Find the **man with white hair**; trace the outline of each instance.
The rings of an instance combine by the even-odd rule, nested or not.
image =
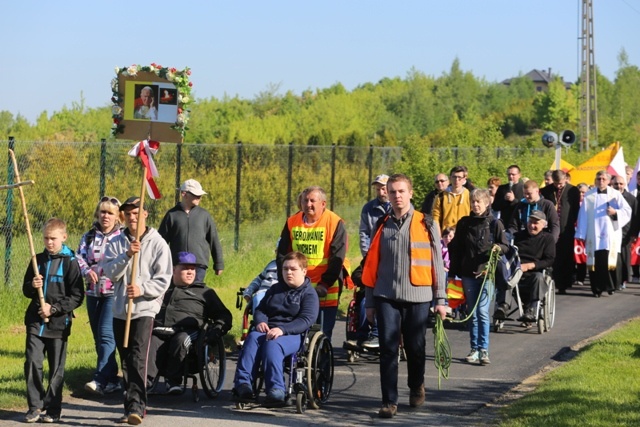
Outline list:
[[[584,241],[591,288],[594,296],[598,298],[606,291],[609,295],[614,295],[616,281],[612,281],[610,270],[615,274],[616,265],[622,242],[622,228],[630,221],[632,212],[631,208],[620,192],[608,186],[612,176],[605,171],[600,171],[596,174],[595,187],[586,193],[579,212],[575,238]]]
[[[547,285],[544,278],[543,270],[552,266],[556,252],[555,241],[552,234],[544,231],[547,226],[547,218],[544,212],[540,210],[533,210],[527,219],[526,229],[515,232],[514,237],[514,244],[518,247],[523,275],[519,282],[518,286],[527,297],[528,304],[521,321],[530,322],[536,322],[540,303],[547,291]],[[507,290],[498,289],[496,293],[496,310],[493,319],[504,319],[510,307],[507,301]]]

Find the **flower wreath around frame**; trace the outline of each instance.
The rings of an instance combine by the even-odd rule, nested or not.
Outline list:
[[[191,95],[191,89],[193,85],[189,80],[192,71],[187,67],[181,70],[171,67],[164,67],[152,62],[149,66],[143,66],[134,64],[128,67],[115,67],[116,76],[111,80],[112,96],[112,116],[113,122],[111,130],[112,135],[116,136],[124,131],[122,123],[123,117],[122,99],[120,95],[118,81],[119,75],[135,77],[140,72],[152,72],[172,83],[176,86],[178,97],[178,106],[176,122],[170,127],[179,132],[183,138],[188,129],[187,125],[189,120],[190,106],[194,101]]]

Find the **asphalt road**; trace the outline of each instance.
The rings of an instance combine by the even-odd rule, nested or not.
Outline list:
[[[469,350],[468,333],[462,326],[447,324],[446,331],[451,345],[453,357],[449,378],[443,380],[439,391],[437,372],[433,364],[433,335],[429,331],[427,350],[426,404],[417,410],[408,406],[408,397],[406,363],[401,363],[399,384],[401,399],[397,416],[390,420],[380,420],[376,415],[381,403],[377,359],[361,358],[349,364],[342,344],[344,337],[344,321],[337,322],[333,340],[336,364],[333,390],[329,402],[319,410],[308,409],[304,414],[295,414],[295,407],[276,409],[255,408],[238,411],[230,400],[233,374],[237,354],[229,354],[225,389],[217,399],[210,400],[200,390],[201,398],[198,403],[193,402],[189,392],[181,396],[151,396],[148,412],[143,424],[156,427],[199,426],[257,426],[261,425],[294,426],[334,425],[339,426],[374,425],[471,426],[489,424],[494,414],[486,409],[516,386],[550,365],[560,365],[568,359],[578,344],[607,330],[623,321],[640,316],[640,284],[632,284],[625,291],[595,299],[587,286],[570,289],[569,295],[557,295],[555,327],[549,332],[539,336],[536,327],[526,330],[514,322],[508,322],[502,332],[490,334],[490,355],[492,364],[487,366],[469,365],[462,361]],[[123,412],[121,396],[112,395],[99,399],[79,396],[66,399],[63,405],[63,424],[73,426],[95,426],[112,425]],[[0,427],[21,423],[25,411],[1,411]]]

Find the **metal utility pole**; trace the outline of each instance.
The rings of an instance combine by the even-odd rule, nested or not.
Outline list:
[[[592,141],[597,141],[598,137],[598,131],[596,77],[596,70],[594,50],[593,4],[592,0],[582,0],[582,35],[581,39],[582,43],[581,58],[581,74],[580,78],[581,84],[580,111],[580,150],[588,151]]]

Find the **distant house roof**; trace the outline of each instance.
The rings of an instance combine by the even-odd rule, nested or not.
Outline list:
[[[547,71],[543,70],[534,69],[529,72],[523,76],[528,78],[532,80],[534,84],[539,83],[543,83],[547,85],[556,77],[560,78],[560,79],[568,90],[572,84],[568,82],[565,82],[562,76],[553,75],[551,72],[551,67]],[[502,81],[501,83],[509,86],[513,78],[509,78]]]

